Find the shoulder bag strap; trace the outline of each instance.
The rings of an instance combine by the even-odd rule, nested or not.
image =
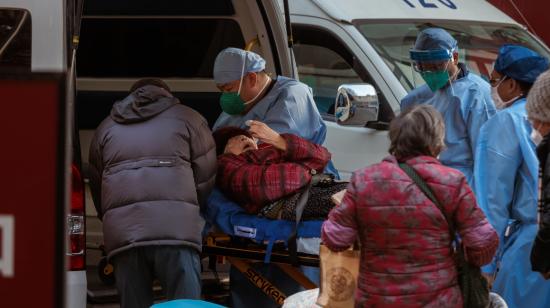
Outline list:
[[[309,198],[311,188],[315,183],[316,179],[314,179],[315,176],[314,171],[316,170],[312,170],[312,178],[305,188],[304,187],[298,200],[295,211],[296,217],[295,221],[296,223],[287,241],[287,247],[288,245],[290,263],[294,266],[299,266],[298,258],[297,245],[297,234],[302,215],[306,205]]]
[[[454,227],[452,223],[447,216],[441,204],[438,199],[437,199],[428,185],[412,167],[405,163],[399,163],[400,168],[406,173],[421,190],[438,208],[441,212],[445,218],[449,226],[449,230],[451,237],[451,241],[454,241],[455,237]]]

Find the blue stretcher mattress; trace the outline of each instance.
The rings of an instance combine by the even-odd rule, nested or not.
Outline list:
[[[220,190],[214,189],[208,200],[204,215],[208,223],[216,226],[223,232],[231,236],[237,236],[251,239],[261,243],[268,243],[268,248],[266,255],[266,261],[268,261],[270,252],[273,244],[278,241],[282,241],[286,243],[296,226],[296,222],[285,220],[275,220],[264,218],[249,214],[240,206],[226,197]],[[299,223],[297,231],[297,237],[302,238],[320,238],[322,220],[315,220],[313,221],[303,221]]]

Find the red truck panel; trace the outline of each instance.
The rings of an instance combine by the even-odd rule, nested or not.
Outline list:
[[[488,2],[495,6],[520,23],[528,27],[531,32],[536,34],[544,41],[546,45],[550,46],[550,28],[548,25],[548,18],[546,12],[548,12],[550,8],[550,2],[547,0],[488,0]],[[525,21],[521,16],[522,14],[525,19]],[[515,4],[517,8],[515,8],[513,4]]]

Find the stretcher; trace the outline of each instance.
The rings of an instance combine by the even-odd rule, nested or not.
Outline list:
[[[276,303],[282,305],[287,296],[265,277],[256,271],[252,265],[259,262],[270,263],[276,266],[305,289],[312,289],[318,287],[306,277],[299,268],[300,265],[314,267],[319,267],[319,254],[299,252],[298,245],[292,237],[295,233],[296,239],[305,238],[319,238],[322,221],[303,221],[298,223],[286,220],[271,220],[246,213],[241,207],[225,197],[220,191],[214,190],[210,197],[204,214],[208,222],[218,231],[207,234],[203,248],[203,254],[224,258],[247,278],[250,282],[264,293]]]

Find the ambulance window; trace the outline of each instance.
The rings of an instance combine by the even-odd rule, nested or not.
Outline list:
[[[203,0],[199,1],[171,0],[162,0],[162,5],[155,5],[155,0],[94,0],[92,1],[84,1],[84,15],[108,15],[113,16],[117,15],[136,16],[173,16],[177,15],[194,16],[232,16],[236,13],[231,0]]]
[[[350,51],[333,35],[329,32],[318,28],[301,25],[293,25],[293,32],[296,42],[294,46],[294,51],[300,80],[312,88],[315,101],[320,113],[324,116],[325,120],[333,120],[334,108],[335,97],[339,86],[346,83],[368,83],[375,85],[364,68]],[[378,93],[381,104],[381,112],[380,110],[381,121],[385,119],[386,113],[390,118],[393,114],[386,100],[381,93]]]
[[[335,95],[339,86],[345,83],[361,83],[361,79],[349,64],[336,52],[323,46],[297,43],[294,48],[300,80],[310,86],[313,90],[314,98],[318,108],[321,113],[329,113],[335,101]]]
[[[79,76],[86,77],[139,77],[144,76],[196,78],[212,78],[213,63],[219,51],[226,47],[241,47],[245,44],[238,22],[229,19],[175,18],[90,18],[85,17],[82,23],[77,69]]]
[[[28,11],[20,9],[0,9],[0,72],[6,73],[10,73],[30,71],[31,67],[31,17]]]

